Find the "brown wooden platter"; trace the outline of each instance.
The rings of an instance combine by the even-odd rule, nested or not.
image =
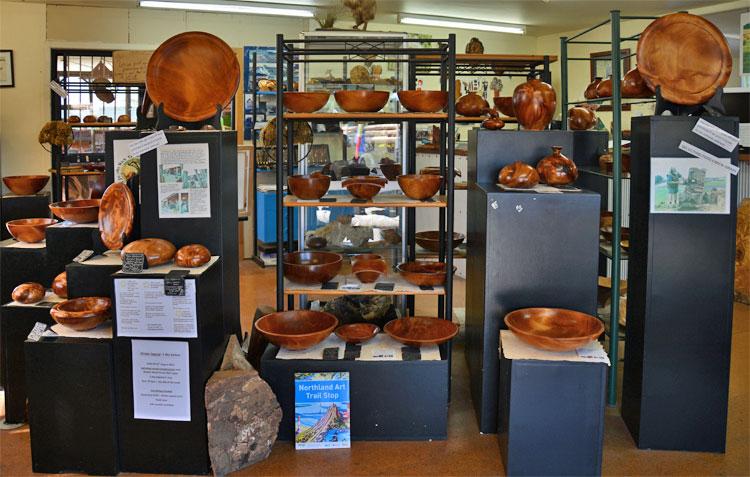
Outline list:
[[[103,243],[108,249],[113,250],[122,249],[125,239],[132,233],[135,214],[135,199],[130,189],[123,183],[112,183],[105,191],[100,202],[98,219],[100,235]]]

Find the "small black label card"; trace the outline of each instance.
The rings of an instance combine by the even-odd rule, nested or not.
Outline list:
[[[433,290],[435,289],[431,286],[427,285],[420,285],[419,287],[420,289],[426,291]]]
[[[421,360],[421,353],[419,348],[409,346],[401,347],[402,357],[402,361],[416,361]]]
[[[325,348],[323,351],[323,360],[338,360],[338,348],[336,347],[328,347],[330,348]]]
[[[393,291],[396,284],[392,283],[387,283],[383,282],[385,283],[376,283],[374,287],[376,290],[385,291]]]
[[[344,356],[344,360],[355,360],[360,357],[361,353],[361,345],[357,344],[347,343],[345,349]]]
[[[337,199],[334,197],[324,197],[318,200],[321,202],[336,202]]]
[[[189,274],[189,271],[185,270],[171,270],[164,278],[164,291],[166,296],[185,296],[185,276]]]
[[[145,256],[143,253],[124,253],[122,261],[122,273],[140,273],[147,268],[147,264]]]
[[[368,203],[369,201],[365,199],[355,198],[350,201],[350,203],[360,204],[363,203]]]
[[[82,263],[89,259],[90,257],[94,255],[94,251],[92,250],[83,250],[83,251],[79,253],[76,257],[73,258],[73,262]]]
[[[338,282],[328,281],[330,282],[323,283],[321,287],[321,289],[326,290],[337,290],[339,286]]]

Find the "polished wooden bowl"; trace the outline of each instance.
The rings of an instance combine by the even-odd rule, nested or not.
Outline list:
[[[31,304],[39,302],[43,299],[46,293],[45,289],[41,284],[33,282],[26,282],[17,286],[13,289],[11,297],[14,301],[25,304]]]
[[[5,226],[9,232],[16,240],[27,243],[36,243],[45,240],[45,229],[51,225],[58,223],[59,220],[47,218],[30,218],[28,219],[20,219],[8,221]]]
[[[7,176],[2,178],[3,182],[10,191],[17,195],[32,195],[37,193],[42,189],[43,189],[49,180],[49,175],[21,175],[19,176]]]
[[[402,90],[397,93],[402,106],[409,111],[414,112],[434,113],[441,111],[447,107],[448,101],[448,92],[435,90]]]
[[[446,264],[441,262],[427,261],[414,261],[402,263],[397,266],[397,270],[406,281],[414,285],[421,286],[439,286],[444,284],[446,280],[447,270]],[[456,267],[453,268],[455,273]]]
[[[613,89],[612,78],[610,77],[603,80],[598,83],[596,87],[596,98],[602,98],[611,97],[613,93]]]
[[[85,223],[96,222],[98,219],[99,210],[101,199],[82,199],[80,200],[75,200],[58,202],[50,204],[49,207],[53,214],[61,219],[75,223]]]
[[[636,66],[626,73],[621,82],[621,90],[623,98],[648,98],[653,97],[654,93],[648,86]]]
[[[121,256],[124,260],[126,253],[140,253],[144,254],[149,267],[152,267],[169,262],[174,256],[176,252],[176,247],[170,242],[166,240],[157,238],[146,238],[134,241],[126,245],[121,252]]]
[[[459,325],[448,320],[429,317],[406,317],[393,320],[389,322],[385,325],[384,330],[390,337],[399,342],[409,346],[417,347],[443,344],[456,336],[459,330]]]
[[[496,108],[499,111],[504,115],[510,117],[515,117],[515,112],[513,108],[513,96],[502,97],[498,96],[493,98],[493,101]]]
[[[587,107],[581,106],[576,106],[568,109],[568,118],[569,128],[572,130],[589,130],[597,124],[597,119],[593,110]]]
[[[489,108],[489,103],[484,98],[473,91],[471,91],[459,98],[455,105],[455,110],[456,114],[463,116],[476,117],[484,115]]]
[[[398,184],[406,196],[412,199],[419,200],[425,200],[430,198],[436,194],[440,189],[444,176],[428,174],[410,174],[408,175],[401,175],[397,177]]]
[[[338,324],[338,320],[334,315],[319,311],[301,310],[278,312],[266,315],[257,320],[254,325],[256,330],[260,332],[270,342],[280,347],[292,350],[301,350],[309,348],[319,343],[329,336]]]
[[[357,261],[364,260],[372,260],[377,259],[384,260],[384,257],[382,255],[371,253],[363,253],[365,254],[360,254],[352,256],[351,261],[352,265],[354,265]]]
[[[372,259],[358,259],[352,263],[352,270],[356,277],[363,283],[374,283],[382,277],[386,275],[387,271],[387,263],[381,258],[376,258]]]
[[[57,275],[54,279],[51,286],[53,293],[59,297],[64,298],[68,298],[67,281],[67,273],[64,271]]]
[[[498,172],[498,183],[508,187],[526,189],[535,187],[540,182],[540,177],[536,169],[532,166],[521,161],[517,161],[513,163],[505,166]]]
[[[232,48],[219,38],[208,33],[194,31],[177,34],[163,42],[153,53],[148,63],[146,75],[146,87],[153,102],[157,106],[163,102],[165,115],[180,121],[191,122],[201,121],[214,117],[217,113],[217,105],[225,108],[232,100],[239,85],[240,75],[240,65]]]
[[[425,175],[441,175],[441,168],[438,166],[428,166],[420,168],[419,173]],[[454,177],[461,177],[462,175],[461,171],[454,168]]]
[[[372,182],[349,182],[345,187],[352,196],[359,199],[369,200],[378,194],[383,187],[379,184]]]
[[[64,301],[53,306],[50,311],[50,314],[55,321],[60,324],[78,331],[85,331],[96,327],[110,317],[111,299],[104,297],[83,297]]]
[[[315,251],[313,252],[306,251],[304,252],[293,252],[285,254],[283,258],[283,264],[284,276],[295,283],[306,284],[320,284],[328,282],[336,276],[340,270],[342,265],[343,259],[341,255],[336,253],[330,252]]]
[[[548,126],[552,119],[556,108],[556,94],[551,85],[535,78],[529,80],[525,83],[519,85],[515,88],[513,96],[513,107],[515,112],[515,116],[522,127],[528,130],[543,130]]]
[[[439,231],[435,230],[436,231],[424,231],[415,233],[415,239],[417,244],[426,249],[439,254],[440,241],[439,240]],[[465,238],[463,234],[457,232],[453,232],[452,248],[454,249],[464,242]]]
[[[331,181],[330,176],[318,173],[308,175],[292,175],[287,178],[287,183],[291,193],[300,199],[307,200],[314,200],[322,198],[328,191]]]
[[[347,178],[342,181],[342,186],[347,187],[349,183],[364,182],[377,184],[384,187],[388,182],[387,178],[372,175],[370,176],[352,176]]]
[[[587,314],[571,310],[556,308],[524,308],[508,313],[503,320],[507,326],[518,338],[534,347],[552,351],[567,351],[579,348],[597,339],[604,331],[604,324],[595,317]]]
[[[190,244],[182,247],[175,253],[174,259],[177,266],[191,268],[199,267],[209,262],[211,257],[211,254],[208,248],[200,244]]]
[[[353,323],[351,324],[347,324],[336,328],[335,333],[339,338],[348,343],[353,344],[358,344],[363,343],[375,337],[380,330],[379,326],[369,323]]]
[[[360,112],[376,112],[381,110],[386,104],[390,96],[390,92],[384,91],[354,90],[340,90],[333,93],[337,103],[344,111],[353,113]]]
[[[102,242],[108,249],[113,250],[122,249],[124,242],[128,238],[132,232],[135,215],[135,199],[129,187],[123,183],[115,182],[106,189],[101,199],[98,218],[100,235]]]
[[[282,95],[284,107],[291,112],[300,113],[312,113],[317,111],[324,107],[329,100],[330,94],[328,91],[322,91],[318,92],[284,92]]]

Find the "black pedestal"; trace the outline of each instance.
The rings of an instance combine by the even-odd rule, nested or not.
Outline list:
[[[351,440],[422,440],[447,438],[448,360],[430,361],[284,360],[275,358],[279,348],[270,344],[261,359],[261,376],[272,388],[282,409],[283,414],[278,436],[279,440],[293,440],[295,424],[294,372],[348,372],[350,377],[351,429]]]
[[[470,184],[467,209],[472,211],[468,218],[467,237],[469,246],[467,260],[466,335],[466,355],[470,374],[472,397],[482,433],[494,433],[497,429],[498,387],[498,348],[499,330],[504,327],[503,318],[510,311],[527,307],[555,307],[571,309],[590,314],[596,314],[599,210],[599,195],[588,191],[558,194],[504,192],[495,184]]]
[[[9,194],[1,197],[0,212],[0,240],[4,240],[11,237],[5,224],[11,220],[30,218],[45,218],[50,217],[50,211],[49,207],[50,201],[50,194],[47,192],[38,194],[21,196]]]
[[[555,361],[519,360],[510,360],[502,356],[500,362],[500,397],[498,437],[506,475],[551,476],[584,476],[601,474],[606,380],[607,365],[603,364]]]
[[[29,420],[33,471],[46,473],[79,472],[97,475],[113,475],[118,473],[118,460],[112,351],[112,339],[91,339],[58,337],[25,342],[27,388],[29,397]]]
[[[722,452],[725,446],[733,302],[737,176],[731,176],[730,187],[725,199],[730,204],[730,213],[725,215],[650,213],[651,158],[687,158],[691,156],[677,148],[682,140],[686,141],[718,157],[731,158],[733,165],[738,163],[737,149],[730,153],[691,132],[699,118],[691,117],[643,117],[633,119],[631,157],[630,259],[625,360],[623,379],[622,416],[640,448]],[[702,118],[734,135],[738,136],[738,121],[734,118],[711,118]]]
[[[94,246],[95,238],[99,236],[98,223],[80,224],[74,224],[70,222],[62,222],[46,228],[47,260],[47,266],[55,275],[63,271],[68,263],[84,250],[93,250]]]
[[[68,285],[68,298],[74,298],[92,296],[102,296],[111,297],[113,293],[112,288],[112,280],[111,275],[122,269],[122,262],[118,251],[110,251],[102,255],[97,255],[81,263],[73,262],[69,263],[65,268],[67,273]]]

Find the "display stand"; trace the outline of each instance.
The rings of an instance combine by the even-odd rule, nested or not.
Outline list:
[[[469,369],[472,397],[482,433],[495,433],[497,428],[498,392],[498,344],[499,330],[505,328],[503,317],[512,310],[528,307],[560,307],[596,315],[598,238],[600,198],[598,194],[585,190],[555,194],[503,191],[495,183],[499,169],[518,160],[535,165],[538,160],[549,154],[551,145],[567,144],[573,149],[573,133],[557,131],[497,131],[473,130],[470,135],[468,210],[474,211],[468,218],[467,239],[473,245],[467,249],[466,354]],[[601,141],[602,135],[593,133],[588,140]]]
[[[622,416],[639,448],[723,452],[725,448],[732,328],[737,176],[731,175],[723,198],[729,205],[727,214],[688,213],[651,213],[652,158],[674,158],[675,164],[692,156],[678,148],[683,140],[719,158],[730,158],[733,165],[739,164],[737,147],[730,153],[692,132],[698,117],[653,116],[632,118],[631,243],[628,280],[627,341],[623,379]],[[703,117],[706,121],[733,135],[738,137],[738,122],[736,118]],[[703,192],[711,192],[707,184]]]
[[[68,298],[75,298],[89,296],[112,296],[112,286],[111,275],[122,269],[122,260],[119,251],[108,251],[103,254],[94,256],[83,262],[71,262],[65,268],[67,273],[68,287]]]
[[[50,211],[49,207],[50,201],[50,195],[48,191],[33,195],[22,195],[22,196],[11,194],[3,195],[0,199],[0,240],[5,240],[11,237],[6,227],[6,223],[12,220],[30,218],[45,218],[50,217]]]

